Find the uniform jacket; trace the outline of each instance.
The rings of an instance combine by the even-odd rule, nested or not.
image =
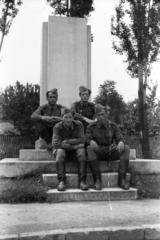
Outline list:
[[[66,144],[74,145],[83,144],[84,144],[84,130],[83,125],[81,122],[74,120],[73,123],[73,127],[69,129],[64,126],[63,122],[60,122],[55,125],[53,132],[52,144],[54,149],[63,148],[65,148],[65,144],[61,142],[64,140],[67,140]]]
[[[109,146],[114,143],[118,144],[118,142],[123,141],[124,143],[124,139],[117,125],[114,123],[108,120],[107,120],[105,124],[106,125],[100,126],[98,122],[94,122],[90,124],[87,126],[86,135],[86,141],[89,146],[91,140],[94,140],[98,145],[99,146]]]
[[[86,117],[93,120],[94,119],[95,111],[95,107],[94,103],[89,102],[85,105],[80,101],[76,101],[78,102],[73,103],[71,108],[75,110],[75,112],[76,112],[74,117],[75,119],[80,121],[83,122],[84,122],[83,117]]]

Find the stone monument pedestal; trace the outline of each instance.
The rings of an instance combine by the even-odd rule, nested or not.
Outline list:
[[[42,26],[42,44],[41,65],[40,88],[40,105],[41,105],[46,103],[46,91],[56,88],[58,89],[58,103],[66,106],[70,107],[72,103],[79,99],[79,86],[83,85],[91,89],[91,27],[87,25],[87,20],[83,18],[65,17],[55,16],[49,16],[48,22],[44,22]]]

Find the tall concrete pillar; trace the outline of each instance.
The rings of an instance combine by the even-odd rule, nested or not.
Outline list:
[[[90,88],[91,86],[91,28],[87,26],[87,20],[84,18],[60,17],[58,16],[49,16],[48,23],[43,23],[42,34],[42,50],[41,73],[41,84],[40,103],[42,104],[46,103],[45,96],[45,92],[54,88],[58,88],[58,103],[70,107],[71,103],[79,99],[79,86],[84,85]]]

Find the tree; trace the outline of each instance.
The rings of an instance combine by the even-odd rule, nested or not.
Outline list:
[[[157,58],[159,53],[160,37],[160,26],[159,22],[160,8],[160,2],[154,1],[151,7],[151,0],[121,0],[118,6],[115,8],[116,12],[116,19],[112,16],[111,23],[111,33],[114,37],[113,42],[113,49],[119,54],[126,54],[127,71],[131,77],[139,79],[138,101],[139,111],[139,137],[142,148],[143,158],[150,158],[149,141],[147,114],[146,96],[147,78],[150,75],[152,63],[158,60]],[[120,42],[115,42],[117,38]]]
[[[55,14],[62,15],[64,15],[72,17],[76,17],[83,18],[85,16],[89,16],[90,12],[94,10],[93,4],[93,0],[47,0],[47,1],[50,5],[52,7],[55,9]]]
[[[17,81],[15,85],[16,86],[12,86],[6,87],[6,89],[0,93],[0,102],[1,110],[0,108],[1,116],[1,120],[9,120],[13,121],[15,129],[19,131],[21,135],[27,136],[32,138],[36,133],[32,122],[30,117],[33,112],[38,108],[39,104],[39,98],[40,86],[38,85],[26,84],[26,86]]]
[[[2,12],[0,20],[0,30],[2,33],[2,35],[0,45],[0,53],[2,48],[2,47],[4,39],[4,35],[5,37],[8,33],[14,18],[15,18],[18,12],[18,7],[22,4],[22,0],[1,0],[2,8]]]
[[[110,119],[114,121],[118,124],[121,124],[121,120],[122,116],[126,113],[126,105],[123,99],[122,95],[119,94],[115,88],[116,83],[115,82],[115,81],[106,80],[104,83],[105,84],[100,85],[99,90],[99,94],[95,97],[94,101],[96,104],[99,103],[103,105],[104,106],[108,105],[110,108],[110,116],[109,114]]]
[[[157,83],[153,83],[150,79],[150,81],[148,85],[148,92],[146,97],[147,111],[147,117],[149,132],[149,136],[156,136],[156,135],[160,128],[160,102],[157,98],[157,89],[158,85]],[[129,135],[133,135],[137,136],[138,134],[138,126],[139,122],[138,115],[138,99],[133,100],[135,101],[129,101],[131,102],[127,103],[127,108],[126,106],[127,111],[125,115],[123,116],[122,120],[122,124],[127,131]]]

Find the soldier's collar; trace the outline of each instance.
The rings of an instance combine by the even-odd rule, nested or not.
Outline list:
[[[71,126],[68,126],[63,123],[63,125],[66,129],[70,130],[69,129],[73,130],[74,128],[74,124],[73,122]]]
[[[56,104],[52,106],[48,104],[48,108],[51,109],[55,109],[56,108]]]
[[[99,123],[97,120],[97,124],[100,129],[102,126],[106,128],[107,128],[107,121],[103,122],[105,123]]]
[[[81,106],[88,106],[88,102],[84,103],[83,101],[80,101]]]

